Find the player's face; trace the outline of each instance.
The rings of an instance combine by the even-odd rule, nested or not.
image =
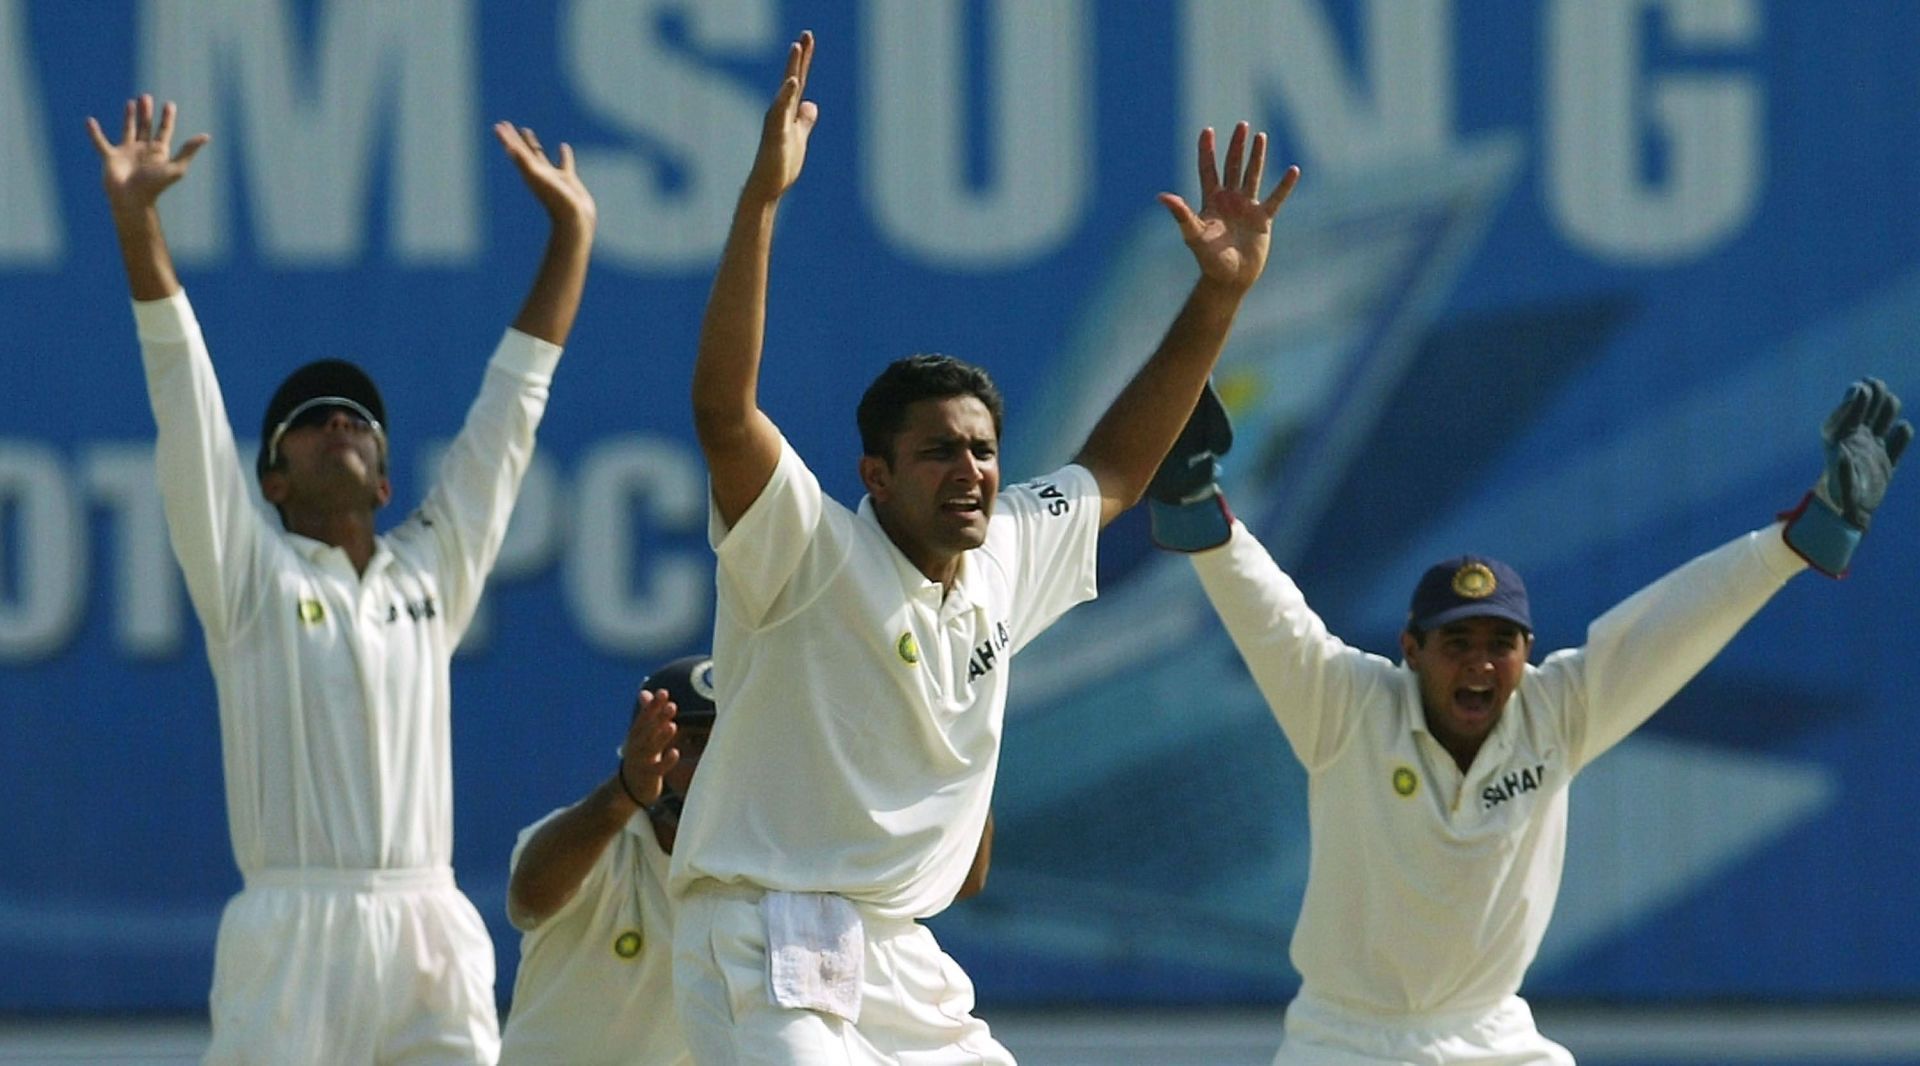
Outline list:
[[[353,508],[369,505],[376,510],[388,501],[392,492],[386,475],[385,442],[379,431],[356,413],[344,407],[316,408],[284,432],[278,443],[279,466],[270,470],[261,483],[268,500],[282,507]]]
[[[680,753],[675,766],[667,772],[664,779],[668,787],[683,796],[687,795],[710,736],[711,730],[710,726],[682,726],[677,731],[673,743]]]
[[[881,522],[905,555],[931,577],[954,566],[960,553],[983,545],[1000,478],[998,439],[987,405],[973,395],[918,400],[908,407],[906,422],[894,439],[890,461],[870,456],[862,458],[861,473]]]
[[[1403,633],[1402,646],[1406,661],[1418,676],[1429,730],[1456,759],[1468,762],[1493,729],[1522,677],[1531,650],[1531,636],[1517,625],[1504,619],[1479,617],[1450,622],[1426,634],[1422,643]]]

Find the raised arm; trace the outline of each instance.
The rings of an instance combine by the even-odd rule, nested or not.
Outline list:
[[[1172,215],[1202,274],[1156,351],[1097,423],[1076,460],[1094,474],[1103,496],[1102,523],[1109,522],[1137,502],[1194,406],[1202,387],[1223,348],[1242,298],[1261,274],[1268,256],[1272,221],[1298,181],[1299,168],[1290,166],[1265,200],[1259,199],[1267,145],[1266,134],[1253,135],[1249,152],[1247,123],[1237,124],[1226,155],[1224,179],[1217,170],[1214,132],[1206,129],[1199,136],[1198,167],[1202,199],[1198,214],[1174,193],[1163,193],[1159,199]]]
[[[582,300],[597,216],[596,204],[576,171],[572,149],[567,143],[560,144],[558,165],[549,160],[532,129],[503,122],[496,123],[493,130],[535,196],[548,213],[552,224],[548,242],[529,294],[512,326],[521,332],[564,347]]]
[[[507,906],[510,921],[517,929],[530,930],[542,924],[571,900],[617,833],[621,831],[643,804],[657,803],[662,793],[664,776],[678,760],[678,749],[671,744],[677,729],[672,720],[677,707],[661,693],[642,690],[638,697],[640,710],[632,720],[615,773],[579,801],[547,820],[527,841],[510,876]]]
[[[138,302],[163,299],[181,288],[158,218],[157,201],[162,192],[185,175],[192,158],[211,138],[203,133],[186,140],[176,155],[170,149],[177,109],[171,101],[161,108],[156,128],[153,96],[146,94],[125,103],[122,137],[119,143],[108,142],[99,123],[90,116],[86,121],[95,147],[102,159],[102,181],[115,225],[132,296]]]
[[[693,376],[692,397],[695,429],[709,468],[713,497],[723,521],[731,526],[746,512],[771,477],[780,457],[780,432],[757,404],[757,382],[763,344],[771,241],[778,201],[800,175],[810,134],[819,115],[815,103],[802,99],[815,45],[811,32],[802,34],[788,49],[785,77],[767,113],[755,162],[741,193],[705,313]]]

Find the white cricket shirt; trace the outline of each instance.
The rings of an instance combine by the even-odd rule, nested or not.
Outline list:
[[[283,530],[275,514],[257,506],[252,462],[240,458],[205,343],[184,291],[162,300],[133,303],[157,433],[156,462],[171,540],[202,628],[218,694],[227,805],[234,856],[243,875],[271,868],[391,869],[448,866],[452,851],[449,660],[473,612],[507,527],[560,348],[509,329],[487,367],[480,393],[442,463],[438,482],[415,513],[383,536],[365,573],[357,576],[344,551]]]
[[[972,863],[995,781],[1011,657],[1069,607],[1093,597],[1100,501],[1094,477],[1075,465],[999,493],[983,546],[965,553],[952,592],[925,577],[893,544],[864,500],[857,514],[827,498],[797,454],[783,440],[781,460],[765,488],[731,531],[713,517],[709,530],[718,558],[714,656],[719,715],[677,834],[671,884],[676,896],[699,878],[776,890],[837,893],[895,919],[935,915],[952,901]]]
[[[660,846],[647,815],[638,811],[609,843],[567,904],[522,937],[521,960],[503,1040],[501,1066],[563,1064],[571,1066],[692,1066],[691,1053],[679,1029],[673,1009],[672,966],[673,916],[665,885],[670,859]],[[555,811],[520,832],[509,867],[517,867],[529,839],[564,809]]]
[[[1395,1016],[1494,1007],[1516,992],[1548,925],[1561,879],[1570,778],[1642,723],[1710,660],[1803,563],[1785,544],[1778,526],[1744,535],[1664,576],[1591,623],[1584,647],[1550,654],[1538,667],[1528,666],[1500,721],[1465,774],[1427,730],[1416,676],[1410,668],[1348,646],[1333,636],[1246,528],[1237,522],[1227,546],[1191,557],[1208,594],[1309,777],[1310,873],[1290,955],[1308,994],[1350,1010]]]

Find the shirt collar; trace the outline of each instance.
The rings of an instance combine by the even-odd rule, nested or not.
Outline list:
[[[899,548],[878,520],[870,496],[862,496],[857,513],[860,519],[870,525],[887,546],[887,551],[904,590],[910,595],[931,596],[948,613],[973,607],[974,603],[969,591],[969,577],[972,571],[971,551],[962,554],[952,591],[947,593],[939,583],[928,578]]]

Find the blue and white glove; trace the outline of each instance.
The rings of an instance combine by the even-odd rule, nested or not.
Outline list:
[[[1852,554],[1870,524],[1872,513],[1884,498],[1895,465],[1915,434],[1911,422],[1898,418],[1901,401],[1882,381],[1871,378],[1855,381],[1822,427],[1827,464],[1818,482],[1797,507],[1778,516],[1786,522],[1785,541],[1813,567],[1834,578],[1845,575]]]
[[[1220,471],[1219,458],[1231,450],[1232,426],[1210,380],[1205,386],[1192,414],[1147,487],[1151,539],[1158,547],[1189,553],[1219,547],[1230,538],[1233,516],[1217,483]]]

